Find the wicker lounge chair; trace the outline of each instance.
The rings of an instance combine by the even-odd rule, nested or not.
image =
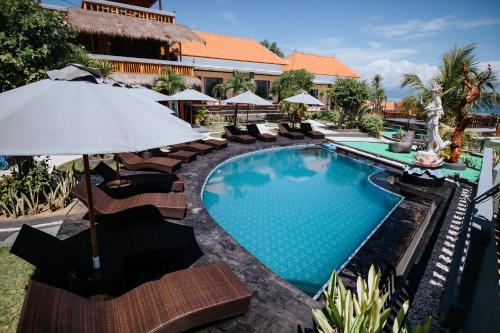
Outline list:
[[[188,142],[190,143],[185,143],[177,144],[173,146],[173,150],[184,150],[194,152],[198,153],[196,154],[204,155],[212,152],[214,148],[210,145],[196,142]]]
[[[133,195],[145,193],[154,193],[181,192],[184,190],[184,175],[180,173],[174,174],[139,174],[120,176],[121,179],[125,179],[131,182],[130,186],[111,188],[106,185],[106,183],[119,179],[115,171],[111,167],[101,161],[93,170],[105,180],[98,187],[115,199],[125,198]]]
[[[251,294],[225,264],[219,263],[211,265],[196,267],[168,274],[156,281],[148,282],[117,298],[97,297],[86,299],[61,289],[56,288],[31,280],[26,293],[17,332],[43,333],[48,332],[98,332],[102,333],[113,332],[122,333],[167,332],[171,333],[182,332],[198,326],[244,314],[249,308]]]
[[[413,131],[408,131],[402,139],[401,141],[397,142],[389,143],[389,151],[399,153],[407,153],[411,151],[413,143],[415,136],[415,132]]]
[[[296,140],[303,139],[305,138],[304,134],[299,131],[300,130],[290,128],[290,126],[286,123],[280,123],[278,124],[279,134],[288,138]]]
[[[276,136],[268,133],[261,133],[257,125],[255,124],[248,124],[250,125],[246,125],[248,134],[254,137],[258,140],[266,142],[272,142],[277,140]]]
[[[180,160],[183,163],[189,163],[197,159],[197,153],[192,151],[182,150],[177,150],[179,151],[174,151],[167,154],[168,157],[174,159]]]
[[[201,139],[196,142],[212,146],[214,149],[218,150],[222,149],[227,148],[228,143],[227,140],[221,139]]]
[[[162,157],[154,157],[145,159],[133,153],[120,153],[116,154],[117,158],[122,162],[127,169],[135,171],[140,170],[152,170],[164,172],[171,173],[180,168],[181,162],[178,160]]]
[[[96,186],[92,184],[92,190],[94,197],[94,207],[97,214],[102,214],[104,215],[113,214],[137,207],[151,205],[156,207],[164,217],[168,218],[181,219],[185,217],[186,209],[186,199],[183,194],[161,193],[149,193],[136,195],[122,199],[114,199]],[[87,205],[87,190],[84,182],[80,182],[70,191],[81,201]]]
[[[225,126],[224,129],[226,136],[229,141],[233,141],[245,144],[251,144],[256,142],[256,139],[248,134],[246,131],[243,131],[239,129],[235,126],[233,125],[229,125],[231,126]]]
[[[313,129],[310,123],[301,123],[300,125],[302,133],[303,133],[307,136],[314,139],[323,139],[325,138],[325,134],[321,132],[313,130]]]

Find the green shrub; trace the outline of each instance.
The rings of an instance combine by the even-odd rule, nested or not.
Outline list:
[[[367,133],[372,136],[376,137],[380,137],[383,130],[383,120],[382,116],[376,114],[368,113],[362,116],[358,124],[361,130]]]
[[[337,123],[339,119],[339,112],[336,110],[327,110],[329,111],[325,111],[315,112],[311,114],[311,119],[315,119],[322,120],[334,123]]]
[[[198,122],[199,125],[205,125],[208,123],[209,117],[210,114],[208,109],[204,108],[203,108],[196,111],[195,121]]]
[[[55,210],[66,207],[70,200],[70,190],[76,183],[77,176],[73,169],[64,172],[55,170],[52,174],[49,173],[47,159],[37,160],[32,159],[21,159],[19,163],[10,176],[4,176],[0,181],[0,215],[16,218],[20,216],[37,214],[47,208],[51,210]]]
[[[389,295],[388,293],[383,294],[379,289],[380,277],[380,271],[373,266],[370,267],[367,282],[358,276],[356,289],[356,293],[347,290],[337,273],[333,272],[328,284],[327,288],[324,292],[326,303],[321,310],[314,309],[313,314],[318,327],[319,332],[326,333],[343,333],[358,332],[375,333],[382,332],[386,325],[391,309],[386,307],[386,301]],[[409,303],[407,300],[400,309],[394,321],[391,332],[399,332],[406,333],[410,330],[404,324],[405,317],[409,307]],[[423,333],[430,332],[431,324],[431,317],[429,317],[423,325],[417,325],[415,332]]]

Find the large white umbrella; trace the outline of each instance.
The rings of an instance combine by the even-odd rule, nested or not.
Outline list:
[[[216,102],[218,101],[218,100],[202,93],[190,88],[183,91],[170,96],[169,97],[170,100],[179,101],[186,101],[190,102],[195,101]],[[192,105],[191,107],[190,115],[191,117],[191,123],[193,122]]]
[[[324,106],[324,103],[311,95],[305,92],[293,96],[285,99],[284,101],[290,102],[293,103],[297,103],[309,105],[313,105]]]
[[[202,135],[192,129],[189,124],[166,112],[160,104],[132,95],[122,88],[103,83],[100,73],[82,66],[72,65],[61,70],[48,72],[49,78],[8,91],[0,94],[0,155],[60,155],[83,154],[83,159],[87,190],[90,227],[94,268],[100,267],[95,228],[95,221],[88,160],[88,154],[129,152],[149,149],[160,146],[201,139]]]
[[[234,120],[234,124],[236,127],[237,119],[238,104],[256,105],[263,106],[272,106],[273,104],[250,91],[247,91],[243,93],[233,97],[226,100],[225,103],[230,104],[235,104]],[[247,122],[248,120],[248,109],[247,111]]]

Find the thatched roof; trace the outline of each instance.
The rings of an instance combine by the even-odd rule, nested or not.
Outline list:
[[[142,86],[151,87],[156,79],[160,75],[150,74],[129,73],[117,72],[113,72],[109,77],[114,80],[127,86]],[[183,76],[184,80],[190,87],[197,86],[201,86],[201,80],[197,77],[187,76]]]
[[[110,36],[123,37],[135,39],[149,39],[164,42],[178,42],[193,41],[204,42],[204,40],[186,26],[179,24],[173,24],[115,14],[73,8],[67,10],[67,20],[74,29],[79,32],[91,34],[100,34]]]

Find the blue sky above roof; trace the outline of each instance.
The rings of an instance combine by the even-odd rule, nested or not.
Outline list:
[[[491,63],[495,71],[500,72],[500,1],[452,1],[347,1],[341,2],[313,0],[306,1],[218,0],[163,0],[163,9],[177,12],[177,21],[202,31],[254,37],[259,40],[266,39],[277,42],[287,55],[294,50],[327,55],[334,55],[367,78],[379,73],[385,77],[384,84],[390,98],[397,99],[408,94],[398,88],[401,73],[417,73],[427,80],[432,77],[443,53],[456,45],[476,43],[478,57],[481,62]],[[79,6],[79,0],[43,0],[43,2],[65,6]]]

